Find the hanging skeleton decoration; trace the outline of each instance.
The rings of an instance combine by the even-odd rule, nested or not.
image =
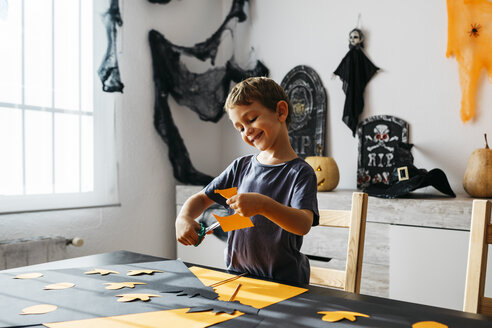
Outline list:
[[[119,7],[118,0],[111,0],[110,7],[107,12],[103,14],[102,18],[106,28],[108,44],[105,56],[98,70],[98,74],[102,83],[102,89],[106,92],[123,92],[124,85],[121,81],[117,57],[116,41],[117,35],[116,25],[122,26],[122,21]]]
[[[364,46],[364,36],[361,30],[357,29],[353,29],[349,35],[349,51],[343,59],[335,71],[334,74],[340,77],[343,82],[343,90],[346,95],[342,120],[352,130],[353,136],[355,136],[359,115],[363,112],[364,101],[363,96],[364,90],[367,84],[372,77],[379,69],[367,58],[362,49]]]
[[[214,35],[204,42],[197,44],[191,48],[174,45],[156,30],[149,31],[149,40],[152,56],[155,88],[154,125],[158,133],[169,148],[169,158],[172,164],[175,178],[182,183],[200,185],[207,185],[213,178],[198,171],[192,165],[187,149],[173,120],[168,103],[168,95],[172,96],[178,104],[186,106],[195,112],[202,120],[216,122],[220,120],[224,113],[223,107],[230,87],[231,81],[238,82],[250,76],[268,76],[268,70],[259,60],[253,70],[243,70],[232,59],[228,61],[225,67],[217,67],[200,74],[190,72],[180,60],[181,54],[193,55],[202,60],[209,58],[214,61],[223,31],[232,28],[228,25],[233,18],[243,21],[247,18],[242,9],[245,0],[235,0],[225,21]]]

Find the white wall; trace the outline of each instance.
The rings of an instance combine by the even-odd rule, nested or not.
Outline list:
[[[445,1],[413,0],[383,0],[375,1],[353,0],[251,0],[248,22],[236,25],[236,55],[240,63],[248,63],[250,47],[254,47],[254,55],[269,67],[273,79],[280,82],[290,69],[300,64],[309,65],[318,72],[326,88],[328,99],[327,139],[329,155],[335,158],[340,168],[340,188],[355,188],[357,141],[340,119],[345,98],[339,80],[331,80],[332,73],[348,50],[348,33],[356,24],[360,12],[362,27],[367,36],[366,53],[381,70],[367,86],[363,116],[386,114],[398,116],[410,123],[410,141],[416,144],[413,153],[417,167],[431,169],[437,166],[445,171],[455,191],[461,191],[461,181],[469,154],[476,148],[483,146],[483,131],[492,135],[492,86],[483,78],[479,89],[477,105],[477,120],[464,124],[459,120],[460,94],[456,61],[445,57],[447,34],[447,17]],[[175,181],[167,154],[168,148],[160,139],[152,126],[154,95],[150,52],[147,36],[150,29],[157,29],[174,43],[190,46],[209,37],[219,26],[230,6],[230,0],[174,0],[168,5],[152,4],[144,0],[121,0],[123,20],[120,68],[125,88],[123,94],[116,94],[117,102],[116,119],[121,207],[8,215],[0,216],[0,240],[46,235],[81,236],[87,241],[83,248],[70,250],[71,257],[122,249],[169,257],[175,257],[174,221],[175,215]],[[211,175],[217,174],[238,155],[255,151],[243,143],[225,118],[217,124],[201,122],[193,112],[170,101],[173,115],[184,139],[196,168]],[[230,54],[230,35],[226,32],[217,63],[221,64]],[[201,71],[209,67],[207,63],[187,59],[190,69]]]
[[[340,171],[339,188],[356,188],[357,140],[341,120],[345,97],[340,79],[332,79],[332,74],[348,50],[348,34],[357,24],[359,13],[361,17],[361,26],[366,36],[365,53],[381,69],[368,84],[365,93],[365,106],[361,119],[369,116],[386,114],[399,117],[409,122],[409,141],[415,144],[413,149],[414,163],[418,168],[432,169],[437,167],[444,170],[455,192],[463,192],[462,181],[468,158],[473,150],[484,147],[483,133],[487,132],[492,141],[492,84],[488,83],[484,71],[477,94],[476,119],[465,124],[461,122],[459,113],[461,98],[456,60],[445,56],[447,44],[447,12],[446,1],[429,0],[381,0],[375,1],[353,0],[340,1],[332,0],[281,0],[251,1],[250,23],[252,27],[250,38],[256,54],[270,69],[271,77],[279,83],[292,68],[301,64],[311,66],[319,75],[327,92],[328,102],[327,135],[328,154],[337,161]],[[234,144],[226,146],[229,161],[239,153],[251,152],[250,148],[237,139]],[[231,128],[227,133],[233,133]]]

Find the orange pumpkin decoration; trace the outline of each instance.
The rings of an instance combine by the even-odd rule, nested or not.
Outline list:
[[[317,191],[330,191],[336,188],[339,182],[339,172],[338,167],[334,159],[330,157],[318,156],[310,156],[305,158],[305,160],[314,170],[316,174],[317,178]]]

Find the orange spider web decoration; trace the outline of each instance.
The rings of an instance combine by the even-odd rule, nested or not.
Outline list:
[[[448,20],[448,41],[446,57],[455,56],[458,63],[459,71],[460,84],[462,92],[462,97],[460,114],[462,122],[466,122],[474,117],[475,113],[476,94],[478,82],[482,69],[486,69],[490,82],[492,79],[492,1],[486,0],[447,0]]]

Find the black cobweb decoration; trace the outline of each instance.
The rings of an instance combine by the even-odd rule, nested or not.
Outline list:
[[[194,48],[181,47],[173,44],[157,31],[153,30],[149,31],[149,41],[151,49],[153,64],[153,73],[155,89],[154,126],[163,140],[169,147],[169,158],[172,164],[175,178],[179,181],[186,184],[207,185],[213,178],[196,170],[192,164],[186,147],[177,127],[174,123],[168,103],[168,96],[172,95],[178,104],[188,107],[196,113],[204,121],[218,122],[224,114],[223,107],[232,81],[237,82],[252,76],[267,76],[269,71],[260,61],[256,62],[256,67],[250,70],[243,70],[232,59],[228,61],[225,67],[212,68],[201,74],[190,72],[180,60],[181,53],[191,54],[202,60],[209,58],[214,61],[222,32],[226,29],[228,22],[235,17],[241,21],[247,18],[242,10],[245,0],[235,0],[226,19],[217,32],[204,42],[196,44]]]
[[[116,43],[117,33],[116,26],[122,26],[122,21],[119,7],[118,0],[111,0],[110,6],[107,12],[103,14],[102,18],[106,28],[108,43],[107,49],[103,60],[98,70],[98,74],[101,81],[103,91],[108,92],[123,92],[124,85],[121,80],[117,57]]]

